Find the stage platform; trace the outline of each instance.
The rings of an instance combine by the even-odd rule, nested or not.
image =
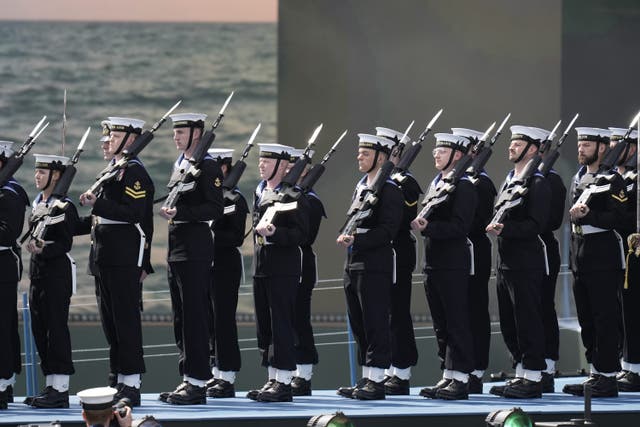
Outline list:
[[[342,398],[336,395],[334,390],[314,390],[314,395],[309,397],[296,397],[292,403],[262,403],[245,399],[246,392],[238,392],[235,399],[208,399],[207,405],[173,406],[159,402],[156,394],[143,394],[142,406],[134,409],[134,419],[153,414],[165,426],[306,426],[308,419],[315,415],[333,413],[340,410],[352,419],[357,427],[374,426],[485,426],[484,420],[488,413],[500,409],[520,407],[536,421],[567,421],[571,418],[582,418],[584,406],[583,399],[567,395],[560,392],[564,384],[581,380],[585,378],[556,378],[556,393],[544,395],[542,399],[519,400],[502,398],[488,394],[489,388],[496,383],[484,384],[485,395],[471,395],[469,400],[452,402],[426,399],[418,396],[419,387],[411,388],[411,396],[394,396],[382,401],[359,401]],[[0,426],[12,426],[34,424],[46,424],[56,420],[65,426],[83,426],[77,396],[72,396],[70,408],[50,410],[29,408],[20,403],[9,404],[9,410],[0,411]],[[592,418],[599,426],[640,425],[640,393],[621,393],[619,398],[592,399]],[[21,402],[23,398],[17,397],[15,402]]]

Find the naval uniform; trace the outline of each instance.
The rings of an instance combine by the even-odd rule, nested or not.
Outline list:
[[[454,192],[448,200],[438,205],[428,219],[428,223],[423,232],[425,247],[425,291],[439,348],[439,355],[444,369],[457,371],[463,373],[469,373],[474,369],[473,346],[469,318],[469,277],[472,253],[467,238],[470,232],[477,204],[477,195],[474,186],[466,176],[458,181]],[[435,187],[443,176],[439,173],[430,185]]]
[[[309,221],[308,207],[304,196],[297,199],[297,209],[278,213],[273,220],[275,231],[273,235],[264,237],[254,231],[254,275],[253,286],[257,334],[257,342],[261,357],[262,366],[288,371],[296,371],[296,353],[295,348],[296,334],[294,322],[297,290],[300,285],[302,269],[302,252],[300,246],[308,239]],[[260,206],[261,199],[269,192],[278,190],[280,186],[272,190],[266,189],[266,181],[261,181],[257,186],[254,199],[253,220],[254,230],[267,208],[267,204]]]
[[[399,369],[404,369],[417,365],[418,355],[411,314],[412,277],[416,264],[416,240],[411,231],[411,222],[416,218],[418,202],[422,190],[413,176],[407,171],[402,174],[400,179],[394,181],[402,191],[404,201],[403,206],[402,221],[398,232],[393,241],[393,246],[396,258],[396,283],[391,287],[390,322],[391,346],[391,365]]]
[[[69,255],[72,245],[74,227],[78,219],[77,210],[69,198],[60,200],[67,205],[63,208],[55,207],[52,211],[50,217],[55,222],[47,226],[42,238],[45,244],[41,253],[31,255],[29,301],[32,323],[32,331],[40,359],[42,372],[45,376],[55,374],[70,375],[75,372],[72,361],[70,333],[68,326],[69,305],[75,282],[75,263]],[[45,204],[52,200],[45,201],[41,192],[33,202],[33,211],[41,204]],[[30,227],[35,227],[37,223],[30,223]]]
[[[175,339],[180,352],[179,357],[179,373],[197,380],[206,381],[211,378],[209,359],[210,352],[208,334],[202,330],[209,325],[208,310],[210,294],[211,270],[214,254],[214,238],[208,221],[216,221],[223,216],[222,173],[219,164],[208,154],[200,165],[201,174],[197,177],[194,190],[181,195],[176,205],[177,212],[174,218],[169,221],[168,234],[168,279],[171,296]],[[176,167],[180,167],[185,155],[181,155],[176,162]]]
[[[372,214],[361,223],[355,234],[353,243],[348,250],[345,268],[344,285],[349,320],[358,348],[358,363],[363,366],[384,369],[390,368],[391,360],[391,345],[389,319],[391,289],[395,267],[395,258],[392,240],[397,235],[403,215],[403,192],[389,179],[383,186],[378,201],[372,208]],[[360,193],[366,188],[367,176],[365,175],[357,184],[354,199],[360,197]]]
[[[629,254],[627,260],[628,265],[624,285],[621,291],[624,327],[623,332],[623,361],[632,364],[640,364],[640,309],[640,284],[638,268],[640,261],[634,254]],[[622,175],[628,199],[623,219],[616,228],[623,240],[625,253],[628,253],[628,246],[627,237],[636,232],[637,184],[637,170],[629,170]]]
[[[0,340],[3,348],[0,352],[0,379],[8,379],[21,372],[20,341],[18,331],[17,295],[18,284],[22,273],[21,250],[16,242],[22,232],[26,208],[29,204],[28,196],[24,190],[17,181],[11,178],[4,186],[0,187],[0,269],[1,273],[0,278]]]
[[[241,367],[241,359],[237,333],[236,314],[239,287],[243,272],[242,254],[239,249],[243,243],[245,235],[246,218],[249,211],[246,200],[237,188],[230,192],[236,200],[224,197],[224,215],[212,224],[212,228],[214,235],[214,255],[211,285],[210,342],[212,365],[223,371],[239,371]]]
[[[501,332],[505,343],[512,356],[514,368],[519,362],[525,370],[542,371],[547,367],[544,358],[544,337],[541,310],[541,299],[542,283],[546,262],[540,233],[545,229],[549,216],[549,202],[551,195],[549,184],[540,173],[536,173],[530,180],[528,191],[523,197],[523,203],[508,210],[504,219],[502,232],[497,237],[499,254],[497,288]],[[514,174],[512,169],[501,189],[501,193],[506,189]]]
[[[146,372],[143,357],[140,304],[141,294],[140,279],[143,268],[149,263],[149,244],[153,231],[152,215],[154,188],[152,181],[141,161],[135,157],[129,161],[126,168],[119,173],[117,178],[104,184],[102,191],[97,197],[91,213],[93,217],[93,228],[92,232],[94,257],[98,270],[101,320],[110,346],[110,366],[112,374],[132,375]]]
[[[548,266],[548,274],[543,275],[541,300],[542,304],[542,318],[544,330],[545,349],[544,353],[545,359],[559,360],[559,329],[555,304],[555,295],[557,278],[560,270],[561,258],[559,244],[553,233],[561,227],[565,214],[565,201],[567,191],[560,176],[555,170],[551,169],[545,178],[549,184],[551,195],[549,202],[550,207],[549,214],[549,219],[544,230],[540,235],[546,247]]]
[[[492,181],[485,171],[481,171],[474,183],[477,196],[477,204],[470,232],[469,238],[473,245],[474,272],[469,278],[469,318],[473,343],[474,365],[473,370],[483,371],[487,369],[489,362],[489,355],[491,336],[491,323],[489,309],[489,296],[488,285],[491,273],[492,263],[492,248],[491,241],[485,231],[493,215],[493,208],[497,191]]]
[[[620,370],[618,347],[619,343],[619,307],[618,292],[622,285],[625,264],[622,239],[614,229],[624,215],[628,201],[622,178],[616,172],[610,171],[610,181],[600,177],[598,184],[611,183],[610,191],[593,195],[588,204],[590,213],[572,223],[571,248],[571,267],[574,277],[573,288],[578,318],[587,362],[593,365],[598,372],[610,373]],[[585,167],[582,167],[574,178],[571,191],[574,204],[583,192],[585,181],[591,178]]]
[[[316,239],[322,218],[327,216],[323,205],[317,194],[311,189],[301,196],[306,198],[308,209],[308,232],[307,237],[301,246],[302,254],[302,271],[301,282],[297,289],[294,324],[297,337],[295,348],[297,364],[318,364],[318,353],[315,344],[311,322],[311,305],[312,293],[317,281],[317,273],[316,256],[313,250],[312,246]]]

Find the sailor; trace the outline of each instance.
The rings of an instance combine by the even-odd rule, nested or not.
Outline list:
[[[74,372],[71,351],[71,344],[68,322],[70,299],[75,289],[76,270],[74,261],[69,254],[72,246],[74,224],[78,221],[77,210],[68,197],[60,198],[52,193],[69,161],[69,157],[35,154],[35,186],[40,192],[32,203],[32,213],[29,223],[27,250],[31,253],[30,273],[29,305],[31,316],[31,328],[40,359],[40,366],[46,381],[45,389],[36,396],[28,398],[25,403],[37,408],[69,408],[69,378]]]
[[[214,253],[210,291],[211,303],[209,316],[211,361],[213,379],[207,383],[207,396],[217,398],[235,397],[234,383],[241,366],[241,361],[236,320],[239,287],[243,276],[243,259],[240,250],[245,237],[246,218],[249,212],[248,203],[237,187],[224,192],[224,215],[211,224],[211,228],[214,234]],[[209,155],[217,162],[225,178],[229,175],[232,168],[233,149],[213,148],[208,150]]]
[[[0,409],[7,409],[7,404],[13,402],[13,386],[15,382],[15,376],[21,372],[20,343],[18,329],[17,296],[18,283],[21,279],[22,271],[21,251],[19,246],[16,242],[22,232],[26,208],[29,204],[28,196],[22,187],[12,176],[5,182],[0,182],[0,272],[0,322],[3,326],[0,330],[0,341],[3,347],[0,353]],[[7,141],[0,141],[0,170],[6,166],[8,159],[14,155],[13,142]]]
[[[561,257],[559,244],[554,234],[562,225],[565,215],[565,205],[567,190],[561,177],[556,170],[552,168],[545,177],[550,187],[551,195],[549,202],[549,218],[545,228],[540,236],[544,243],[548,264],[548,271],[543,276],[541,295],[542,317],[544,332],[544,354],[546,367],[542,374],[542,381],[543,393],[554,393],[555,387],[556,364],[559,359],[559,325],[555,306],[556,284],[561,264]],[[541,133],[548,135],[545,139],[552,140],[556,136],[546,129],[531,127]]]
[[[637,174],[636,163],[638,136],[637,130],[633,130],[627,138],[627,146],[617,163],[617,171],[623,178],[628,198],[624,218],[617,224],[616,229],[622,238],[627,256],[627,269],[623,286],[621,290],[621,297],[623,312],[623,353],[621,363],[622,370],[617,378],[618,387],[619,391],[628,392],[635,392],[640,391],[640,313],[637,308],[640,307],[640,294],[637,270],[638,258],[630,253],[627,239],[629,235],[636,232],[637,208]],[[614,127],[609,127],[612,133],[610,143],[612,147],[624,139],[627,129]]]
[[[462,176],[455,185],[455,189],[446,201],[436,206],[428,219],[418,215],[412,222],[412,228],[422,234],[425,239],[425,290],[438,343],[443,370],[443,379],[434,387],[421,389],[420,396],[448,400],[461,400],[468,399],[468,387],[469,375],[474,366],[473,345],[469,320],[469,275],[471,271],[473,251],[470,247],[468,238],[475,213],[477,202],[476,190],[468,177]],[[448,176],[468,151],[472,141],[462,136],[445,133],[437,133],[435,148],[433,154],[436,168],[439,172],[431,184],[430,193],[440,185],[447,184]]]
[[[590,385],[593,397],[618,397],[616,374],[620,369],[619,352],[619,316],[620,306],[618,296],[623,282],[625,263],[622,238],[614,229],[625,215],[628,200],[622,177],[613,170],[601,170],[601,163],[609,144],[611,133],[608,129],[577,127],[578,141],[578,161],[581,166],[573,181],[571,192],[573,204],[569,211],[572,226],[570,264],[574,277],[573,290],[586,360],[590,365],[590,377],[582,384],[566,384],[562,392],[582,396],[584,392],[584,385]],[[579,199],[586,192],[592,193],[589,200]],[[598,186],[605,191],[592,191]]]
[[[117,390],[111,387],[100,387],[83,390],[77,393],[82,409],[82,415],[87,427],[100,427],[113,425],[112,420],[115,418],[119,427],[131,427],[132,423],[132,419],[131,408],[124,404],[119,410],[114,410],[117,403],[115,396],[116,396]],[[120,413],[120,409],[124,411],[124,415]]]
[[[289,163],[292,147],[279,144],[259,144],[260,154],[258,166],[261,180],[256,189],[254,201],[254,280],[253,285],[257,333],[257,341],[262,360],[262,365],[268,369],[268,382],[259,390],[252,390],[247,394],[248,398],[265,402],[275,402],[292,401],[292,391],[291,382],[296,370],[294,311],[297,289],[300,285],[302,257],[300,246],[308,240],[308,215],[303,197],[295,201],[283,200],[284,203],[292,203],[292,209],[279,212],[270,220],[261,222],[262,218],[270,207],[268,201],[277,194]]]
[[[304,396],[311,395],[311,380],[313,373],[313,366],[318,363],[318,354],[315,344],[311,322],[311,301],[314,288],[317,282],[317,272],[316,255],[312,247],[317,237],[322,219],[326,214],[323,204],[316,192],[311,188],[304,190],[302,197],[306,198],[309,227],[307,238],[301,246],[302,254],[302,275],[301,282],[297,289],[294,323],[297,338],[295,347],[296,357],[296,371],[291,383],[293,396]],[[303,155],[304,149],[293,149],[289,164],[289,170]],[[311,166],[307,163],[300,177],[299,182],[305,177]],[[314,150],[308,152],[309,159],[313,158]]]
[[[141,294],[140,284],[146,275],[145,266],[149,264],[149,245],[153,231],[152,217],[154,188],[152,181],[139,158],[132,158],[116,178],[105,183],[98,195],[88,191],[80,196],[81,205],[91,206],[94,223],[92,234],[94,241],[94,257],[100,280],[100,306],[101,319],[110,349],[110,370],[116,377],[117,399],[129,398],[133,406],[140,406],[141,374],[145,372],[143,356],[140,306]],[[123,157],[123,151],[130,146],[141,133],[145,122],[133,118],[109,117],[111,133],[109,143],[110,165]]]
[[[213,236],[209,221],[215,222],[223,216],[222,172],[217,162],[207,153],[199,165],[200,173],[195,180],[194,190],[182,194],[174,208],[161,207],[160,215],[169,221],[168,232],[168,279],[171,296],[175,338],[179,353],[179,372],[183,379],[173,392],[160,394],[160,400],[179,405],[206,404],[206,383],[212,377],[209,359],[210,354],[208,334],[202,327],[208,325],[209,292],[214,249]],[[174,165],[174,173],[188,170],[194,161],[193,156],[202,140],[206,115],[199,113],[182,113],[170,115],[173,122],[173,140],[180,154]]]
[[[93,276],[94,280],[96,300],[98,309],[101,313],[101,319],[110,319],[111,313],[101,311],[105,308],[101,303],[100,298],[100,281],[98,267],[95,261],[95,240],[92,235],[87,270],[87,274]],[[104,161],[110,162],[113,158],[113,154],[110,151],[110,129],[108,120],[101,121],[102,132],[99,140],[101,147]],[[94,219],[92,215],[87,215],[79,217],[74,230],[74,235],[89,235],[92,231]],[[110,346],[110,337],[116,333],[110,329],[112,322],[104,322],[103,320],[102,324],[106,340]],[[111,387],[115,387],[117,383],[117,374],[114,374],[115,366],[110,366],[107,384]],[[153,271],[148,263],[149,270],[148,274]],[[150,244],[150,235],[147,239],[147,243]]]
[[[512,398],[540,398],[542,394],[542,372],[546,367],[544,356],[544,337],[541,310],[541,300],[542,282],[547,263],[543,242],[539,236],[546,228],[549,216],[549,200],[551,196],[549,184],[537,170],[531,172],[519,187],[515,187],[525,175],[529,163],[538,153],[541,141],[549,136],[528,126],[511,126],[511,140],[508,157],[514,164],[514,169],[509,172],[500,190],[497,204],[507,195],[517,192],[521,187],[526,189],[525,195],[520,195],[521,202],[507,211],[503,219],[488,224],[486,232],[497,237],[499,258],[497,280],[497,289],[501,331],[506,345],[511,355],[517,376],[505,385],[492,387],[490,393]]]
[[[482,378],[489,363],[489,355],[491,336],[491,321],[489,311],[489,290],[488,286],[492,267],[492,246],[485,230],[493,215],[493,208],[497,191],[493,182],[485,170],[482,170],[471,180],[475,187],[477,196],[477,204],[469,237],[473,247],[473,259],[474,269],[469,278],[469,319],[473,344],[474,367],[469,376],[468,383],[469,394],[483,394]],[[473,148],[479,141],[483,133],[476,130],[464,128],[452,128],[452,134],[465,137],[472,142],[468,152],[474,157]]]
[[[339,388],[337,392],[340,396],[365,400],[378,400],[385,399],[385,390],[384,386],[385,372],[391,366],[391,346],[389,318],[391,287],[394,282],[395,258],[393,247],[393,240],[397,234],[402,220],[404,203],[402,192],[390,179],[382,184],[377,203],[373,204],[371,215],[360,223],[354,234],[340,234],[337,239],[337,244],[347,250],[347,257],[345,265],[344,286],[349,320],[358,348],[358,362],[362,367],[362,378],[353,386]],[[365,174],[356,186],[353,199],[356,204],[363,197],[368,197],[369,189],[382,165],[388,161],[395,142],[387,138],[366,134],[359,134],[359,145],[357,157],[359,171]]]
[[[392,174],[392,180],[402,191],[404,200],[402,220],[399,230],[393,241],[393,245],[396,257],[396,280],[395,285],[391,287],[390,312],[391,358],[391,365],[386,372],[385,395],[409,395],[411,368],[417,364],[418,356],[411,311],[412,278],[416,263],[416,240],[411,231],[411,222],[417,215],[418,200],[423,191],[409,170],[397,174]],[[395,130],[382,127],[376,127],[376,135],[390,139],[395,144],[390,159],[397,167],[402,153],[401,147],[411,142],[410,138]]]

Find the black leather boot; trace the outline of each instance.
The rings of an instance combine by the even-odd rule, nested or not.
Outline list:
[[[202,387],[196,386],[186,381],[186,385],[178,391],[175,391],[169,394],[166,401],[167,403],[177,405],[189,405],[206,404],[206,389],[203,385]]]
[[[343,397],[349,398],[353,398],[353,394],[354,390],[365,385],[365,384],[368,379],[366,378],[360,378],[354,386],[342,387],[341,387],[337,390],[337,394]]]
[[[542,392],[545,393],[554,393],[555,391],[555,386],[554,375],[546,372],[542,372]]]
[[[622,392],[636,392],[640,391],[640,376],[636,373],[630,371],[626,371],[621,377],[617,379],[618,390]]]
[[[436,399],[451,400],[468,400],[468,385],[453,378],[446,387],[443,387],[436,390],[435,397]]]
[[[410,380],[404,380],[394,375],[385,381],[384,382],[385,395],[410,395]]]
[[[275,382],[272,387],[260,392],[257,400],[261,402],[291,402],[293,397],[291,384],[287,384],[276,381]]]
[[[482,379],[476,375],[470,374],[469,377],[467,385],[468,390],[468,394],[482,394],[483,392],[483,386]]]
[[[436,393],[438,389],[448,386],[452,379],[447,379],[443,378],[433,387],[426,387],[422,389],[419,393],[420,396],[430,398],[435,398]]]
[[[376,382],[368,378],[364,385],[356,388],[353,392],[353,398],[360,400],[381,400],[385,399],[385,390],[383,382]]]
[[[31,402],[31,406],[35,408],[69,408],[69,396],[68,391],[60,392],[51,386],[47,386],[43,394],[34,397]]]
[[[276,380],[274,379],[269,379],[262,387],[261,389],[257,389],[251,390],[247,393],[246,397],[252,400],[256,401],[258,400],[258,396],[260,392],[265,391],[270,388],[275,384]]]
[[[124,398],[128,398],[130,401],[132,407],[139,407],[141,403],[141,396],[140,389],[135,387],[129,386],[123,383],[118,383],[116,386],[117,392],[114,397],[116,402]]]
[[[503,397],[508,398],[528,399],[535,398],[542,398],[542,381],[533,381],[523,378],[518,382],[514,382],[506,386],[503,393]]]
[[[233,384],[227,381],[221,379],[217,379],[214,385],[206,389],[206,396],[214,398],[228,398],[235,397],[235,389]]]
[[[514,379],[507,380],[505,384],[503,385],[492,386],[489,392],[491,394],[498,396],[503,396],[504,392],[504,391],[508,385],[513,384],[522,380],[524,380],[521,378],[512,378]]]
[[[292,388],[292,392],[293,396],[309,396],[312,394],[311,381],[305,379],[301,377],[293,377],[291,384]]]

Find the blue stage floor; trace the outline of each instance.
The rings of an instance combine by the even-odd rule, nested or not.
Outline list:
[[[537,414],[574,414],[583,412],[583,399],[560,393],[564,384],[583,380],[583,378],[556,378],[556,393],[544,395],[542,399],[519,400],[502,398],[488,394],[489,387],[499,383],[485,383],[484,388],[485,394],[470,396],[469,400],[452,402],[427,399],[418,396],[419,387],[411,388],[411,396],[394,396],[382,401],[359,401],[342,398],[336,395],[334,390],[315,390],[312,397],[296,397],[292,403],[261,403],[245,399],[246,392],[238,392],[235,399],[208,399],[207,405],[175,406],[162,403],[157,400],[157,394],[143,394],[142,407],[134,408],[134,419],[150,414],[162,422],[171,421],[202,421],[207,420],[228,421],[274,419],[307,419],[315,415],[330,413],[339,410],[352,417],[434,417],[478,416],[482,418],[492,411],[517,406],[533,416]],[[9,410],[0,411],[0,424],[5,425],[48,423],[55,420],[65,423],[81,423],[80,408],[77,397],[73,395],[70,408],[50,410],[29,408],[20,403],[9,404]],[[594,415],[601,413],[619,413],[636,414],[640,426],[640,393],[621,393],[619,398],[593,399],[591,408]],[[16,398],[16,402],[21,402],[23,398]]]

